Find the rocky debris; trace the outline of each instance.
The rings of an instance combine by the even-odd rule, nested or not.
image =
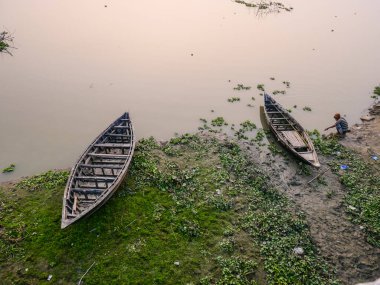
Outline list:
[[[365,115],[359,118],[363,121],[371,121],[375,119],[375,117],[367,114],[368,115]]]
[[[304,251],[302,247],[297,247],[293,249],[293,252],[297,255],[303,255],[304,253]]]

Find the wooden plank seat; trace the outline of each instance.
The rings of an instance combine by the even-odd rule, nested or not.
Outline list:
[[[88,181],[94,181],[101,182],[110,181],[114,181],[115,179],[114,177],[102,176],[75,176],[74,179]]]
[[[86,189],[84,188],[74,188],[71,190],[75,193],[86,195],[101,195],[106,190],[91,188]]]
[[[95,147],[114,148],[129,148],[133,145],[129,144],[115,143],[97,143],[99,144],[94,144]]]
[[[132,137],[129,135],[120,134],[110,133],[108,133],[103,136],[108,137],[106,136],[115,137],[120,137],[125,138],[123,137],[128,138]]]
[[[281,121],[283,122],[271,122],[271,125],[276,126],[286,126],[293,125],[288,122]]]
[[[98,153],[89,153],[86,155],[93,157],[103,158],[108,159],[125,159],[129,157],[131,155],[123,154],[114,154]]]
[[[99,164],[79,164],[79,167],[88,168],[95,168],[112,169],[122,169],[122,166],[120,165],[115,165]]]
[[[281,132],[287,140],[293,147],[298,148],[302,147],[306,147],[304,140],[299,133],[299,132],[293,130],[291,131],[281,131]]]

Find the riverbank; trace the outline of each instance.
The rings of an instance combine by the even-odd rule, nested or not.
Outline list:
[[[230,284],[234,282],[241,284],[348,284],[375,279],[380,275],[379,227],[376,218],[379,204],[371,206],[380,196],[376,180],[360,181],[365,193],[354,188],[364,170],[369,172],[368,163],[357,157],[349,157],[353,152],[332,140],[324,140],[315,133],[313,137],[326,172],[313,183],[307,183],[320,172],[296,161],[278,146],[266,147],[259,138],[250,141],[232,139],[220,133],[208,130],[195,135],[184,135],[159,144],[153,138],[139,141],[128,178],[112,199],[101,209],[90,217],[79,222],[66,230],[59,230],[63,188],[68,174],[66,171],[53,172],[2,186],[0,193],[1,200],[0,255],[1,279],[8,284],[40,284],[49,283],[70,284],[76,283],[89,267],[95,263],[84,279],[84,284],[119,284],[128,282],[134,284]],[[338,169],[343,162],[350,165],[349,172],[342,172]],[[359,168],[351,164],[360,162]],[[368,190],[374,191],[369,197]]]

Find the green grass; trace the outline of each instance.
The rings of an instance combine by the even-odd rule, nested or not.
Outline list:
[[[335,139],[323,139],[318,132],[314,131],[311,136],[318,151],[330,157],[329,164],[332,169],[340,178],[341,183],[348,189],[345,199],[345,204],[352,221],[363,226],[366,233],[368,242],[380,248],[380,184],[379,167],[376,162],[366,161],[359,155],[353,151],[344,147]],[[350,167],[345,171],[340,171],[340,165],[344,164]],[[349,206],[353,207],[357,210],[351,210]]]
[[[152,138],[140,140],[136,150],[128,177],[113,197],[99,210],[91,216],[81,220],[64,230],[60,229],[62,198],[67,172],[50,172],[22,181],[13,188],[0,189],[0,221],[0,280],[5,284],[48,284],[47,277],[53,275],[50,284],[75,284],[94,261],[95,264],[84,278],[85,284],[290,284],[335,284],[326,263],[319,257],[309,235],[308,228],[303,216],[292,211],[293,205],[276,190],[267,186],[268,179],[258,166],[251,162],[236,143],[187,134],[173,139],[167,144],[160,147]],[[301,258],[291,253],[295,246],[302,246],[306,253]]]

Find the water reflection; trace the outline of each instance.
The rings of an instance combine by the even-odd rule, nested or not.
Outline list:
[[[298,104],[291,114],[307,129],[322,129],[331,122],[331,114],[338,112],[346,115],[350,124],[359,119],[361,113],[370,103],[370,92],[379,84],[380,64],[380,31],[378,23],[380,1],[329,0],[289,1],[295,9],[291,13],[285,12],[258,18],[255,10],[228,0],[201,0],[129,1],[115,0],[106,4],[98,0],[68,1],[51,0],[21,1],[1,0],[0,5],[0,17],[3,26],[13,31],[15,36],[13,55],[0,54],[0,169],[15,163],[16,171],[8,176],[0,174],[0,180],[12,179],[54,168],[69,168],[85,148],[104,128],[123,112],[129,110],[139,138],[153,135],[159,139],[167,139],[177,132],[191,132],[199,128],[199,117],[210,121],[220,116],[237,126],[248,119],[260,127],[259,107],[263,102],[256,85],[264,83],[266,92],[286,89],[286,94],[276,94],[276,98],[286,109]],[[250,90],[239,91],[232,89],[238,85],[253,86]],[[229,103],[228,98],[241,97],[239,102]],[[313,112],[303,112],[303,106],[310,106]],[[283,81],[290,81],[290,88],[285,89]]]

